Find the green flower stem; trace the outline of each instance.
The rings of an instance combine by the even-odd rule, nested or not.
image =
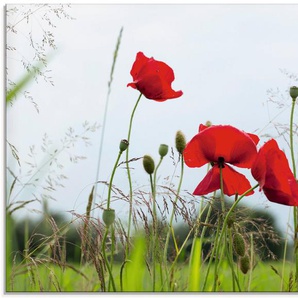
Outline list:
[[[111,228],[112,229],[111,234],[111,240],[112,238],[111,245],[111,252],[110,265],[110,269],[112,273],[113,271],[114,256],[115,250],[115,229],[113,224]],[[110,278],[109,277],[109,281],[108,288],[110,292],[110,288],[112,283],[112,279]]]
[[[105,247],[106,245],[106,241],[109,230],[109,229],[107,226],[105,232],[104,237],[102,243],[102,249],[103,257],[105,261],[106,266],[108,270],[109,275],[109,279],[112,285],[113,291],[116,292],[116,288],[115,283],[112,272],[108,259],[106,255]]]
[[[127,240],[128,238],[126,245],[126,256],[128,256],[129,252],[129,242],[131,226],[132,216],[132,203],[133,199],[132,188],[132,184],[129,166],[128,162],[129,160],[129,146],[126,151],[126,162],[127,172],[129,184],[129,214],[128,225]],[[130,140],[132,127],[133,118],[137,107],[140,101],[142,94],[141,92],[134,107],[131,115],[130,120],[128,134],[127,140],[130,144]]]
[[[150,174],[150,181],[151,189],[152,193],[153,207],[152,206],[153,212],[152,233],[152,270],[153,288],[153,292],[155,291],[156,271],[156,246],[157,228],[157,224],[156,209],[155,194],[155,190],[154,179],[152,178],[152,174]]]
[[[153,206],[153,253],[152,258],[153,256],[153,291],[155,291],[156,270],[156,259],[158,248],[157,250],[158,240],[158,221],[157,217],[156,198],[156,178],[157,172],[162,162],[163,158],[161,155],[158,165],[156,167],[154,172],[153,181],[152,180],[152,175],[150,175],[150,180],[152,192]]]
[[[294,112],[296,100],[296,98],[294,99],[293,97],[292,104],[290,120],[290,145],[291,153],[292,165],[294,177],[296,178],[296,166],[294,152],[293,134],[293,130]]]
[[[251,233],[250,236],[250,259],[251,269],[249,275],[248,283],[247,292],[250,292],[251,284],[252,280],[252,276],[253,268],[252,270],[253,265],[254,253],[254,248],[253,233]],[[282,281],[285,279],[281,278]]]
[[[159,162],[154,172],[153,183],[152,195],[153,199],[153,213],[155,218],[153,219],[157,220],[156,203],[156,177],[157,171],[160,166],[163,159],[163,157],[161,157]],[[151,175],[150,176],[151,178]]]
[[[224,219],[222,227],[222,233],[220,233],[218,244],[222,242],[222,238],[225,233],[226,228],[228,219],[230,215],[234,210],[238,204],[242,199],[244,197],[251,191],[258,187],[259,185],[260,184],[256,184],[256,185],[245,192],[236,200],[227,213]],[[216,253],[215,251],[215,256],[218,256],[220,247],[220,245],[218,245],[215,247]],[[218,264],[217,263],[219,262],[216,262],[215,264],[216,268]],[[216,273],[217,271],[217,267],[215,271]]]
[[[214,256],[218,254],[217,252],[216,254],[216,249],[218,249],[218,244],[219,232],[220,228],[218,224],[217,226],[216,233],[212,251],[211,250],[211,254],[209,258],[209,262],[206,271],[206,273],[202,289],[202,291],[204,291],[207,283],[207,281],[209,274],[211,266],[213,262]],[[212,277],[217,280],[217,278],[216,276]]]
[[[229,241],[229,248],[227,252],[228,260],[229,263],[231,268],[232,276],[232,291],[235,292],[235,273],[233,265],[233,248],[231,244],[232,244],[232,233],[230,229],[229,229],[228,233]]]
[[[224,249],[225,251],[226,243],[226,238],[225,236],[224,243],[221,243],[221,241],[219,241],[215,247],[217,253],[215,255],[214,275],[215,276],[214,280],[213,291],[216,291],[217,283],[218,269],[218,265],[221,261],[221,258],[219,258],[218,252],[218,247],[221,247],[223,253]],[[220,197],[222,209],[222,214],[226,213],[225,212],[224,194],[223,185],[222,165],[219,165],[220,169],[220,194],[221,196]],[[218,226],[221,226],[222,218],[221,220],[221,215],[219,215],[218,224]],[[220,235],[225,234],[226,234],[224,230],[223,229]],[[217,236],[219,235],[218,233]],[[221,256],[223,255],[222,253]],[[221,240],[221,236],[220,239]]]
[[[282,268],[281,281],[280,286],[280,290],[281,292],[284,291],[284,277],[286,261],[287,252],[288,242],[288,238],[286,237],[285,239],[283,257]],[[290,219],[291,209],[289,209],[288,221],[286,222],[290,223]],[[288,223],[286,233],[284,234],[288,235],[289,233],[289,225]]]
[[[196,225],[194,225],[190,230],[184,241],[179,250],[177,250],[177,253],[174,260],[171,265],[169,272],[171,272],[173,271],[175,266],[177,262],[179,257],[188,241],[188,240],[195,229],[197,229]],[[205,211],[206,207],[207,209],[207,204],[198,216],[200,218]],[[209,205],[208,213],[210,215],[211,212],[210,213],[209,211],[211,211],[211,206],[210,207]],[[206,226],[204,226],[203,231],[205,227]]]
[[[163,256],[165,267],[167,263],[167,254],[169,242],[170,237],[172,229],[173,229],[172,224],[173,226],[173,221],[175,213],[175,209],[179,196],[183,179],[184,169],[184,160],[183,155],[179,153],[181,160],[180,158],[181,164],[181,169],[179,182],[175,199],[173,205],[172,213],[171,214],[169,223],[169,227],[166,238],[164,250],[164,256]]]
[[[112,241],[111,254],[111,258],[110,263],[106,256],[105,248],[107,235],[108,235],[109,227],[106,227],[105,235],[104,236],[102,246],[102,250],[106,265],[108,269],[109,275],[108,291],[109,289],[110,291],[110,285],[112,284],[113,291],[117,291],[116,290],[115,284],[112,273],[113,262],[113,258],[115,247],[114,238],[114,227],[112,227]],[[120,149],[115,163],[112,172],[110,179],[108,191],[107,206],[107,210],[110,210],[111,192],[112,188],[112,184],[115,173],[121,156],[123,152],[124,151]]]
[[[292,168],[294,177],[296,178],[296,166],[294,152],[293,130],[294,112],[296,100],[296,98],[292,98],[292,105],[290,119],[290,145],[292,164]],[[298,209],[295,205],[293,208],[294,232],[294,250],[295,254],[296,272],[295,276],[296,284],[298,281],[298,241],[297,236],[298,228],[297,224],[298,220]]]
[[[241,292],[241,289],[238,278],[235,272],[233,259],[233,255],[232,238],[232,232],[229,228],[228,234],[229,238],[229,249],[227,249],[227,256],[228,262],[230,266],[232,274],[232,279],[233,291],[234,293],[236,289],[235,286],[235,282],[237,283],[238,291]]]
[[[221,193],[220,191],[221,197],[221,203],[223,215],[225,212],[225,201],[223,187],[224,187],[223,185],[223,181],[222,166],[220,166],[220,187]]]
[[[114,167],[111,175],[110,180],[108,191],[107,205],[107,209],[111,209],[110,208],[111,192],[113,179],[119,162],[121,156],[123,152],[123,151],[120,150],[118,156],[114,165]],[[128,148],[127,149],[128,151]]]

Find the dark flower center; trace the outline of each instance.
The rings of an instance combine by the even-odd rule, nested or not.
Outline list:
[[[223,157],[219,157],[217,161],[218,162],[213,162],[213,161],[210,163],[212,167],[216,165],[218,165],[219,168],[224,168],[225,166],[225,161]]]
[[[224,158],[223,157],[219,157],[218,160],[218,167],[220,168],[224,168],[225,167],[224,164]]]

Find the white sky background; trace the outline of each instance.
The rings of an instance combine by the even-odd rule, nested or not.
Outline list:
[[[7,109],[7,139],[18,149],[23,173],[30,145],[35,145],[38,152],[45,132],[53,142],[51,150],[62,147],[60,141],[69,127],[73,127],[78,134],[84,120],[102,125],[110,70],[117,38],[121,27],[124,28],[111,91],[99,180],[108,180],[118,153],[119,140],[127,137],[130,114],[138,96],[138,91],[125,86],[132,81],[130,71],[138,51],[143,51],[145,55],[165,62],[173,68],[176,77],[172,89],[185,92],[182,97],[161,103],[142,98],[135,115],[130,150],[130,158],[149,154],[158,162],[158,148],[161,142],[173,147],[176,130],[182,130],[189,141],[196,133],[199,125],[209,120],[214,124],[229,124],[248,132],[253,132],[259,135],[270,133],[277,137],[277,132],[271,122],[289,123],[291,99],[286,91],[298,82],[284,74],[281,69],[297,74],[298,57],[297,53],[298,5],[127,5],[72,5],[67,11],[75,20],[52,20],[57,26],[53,31],[58,48],[49,64],[55,87],[40,80],[39,84],[33,83],[25,89],[30,91],[39,108],[39,114],[30,101],[20,96],[13,106]],[[57,201],[49,201],[50,209],[62,211],[74,210],[78,213],[85,212],[88,196],[95,180],[99,146],[102,128],[91,134],[92,147],[78,146],[69,152],[88,157],[77,164],[70,163],[67,154],[62,154],[57,158],[65,166],[62,172],[68,177],[64,187],[53,194]],[[277,216],[281,229],[285,232],[288,219],[289,207],[271,203],[257,190],[255,195],[243,199],[252,208],[266,208]],[[7,42],[16,45],[18,51],[25,56],[30,48],[23,45],[28,42],[25,32],[29,32],[27,23],[23,22],[16,27],[18,34],[8,36]],[[197,169],[185,167],[185,175],[182,189],[192,192],[205,175],[207,168]],[[23,68],[17,60],[18,53],[7,53],[7,65],[12,79],[20,78]],[[133,179],[134,188],[149,184],[148,177],[142,169],[142,162],[134,163]],[[286,108],[280,109],[268,101],[267,89],[279,90]],[[160,168],[159,182],[163,182],[166,177],[173,174],[174,168],[168,154]],[[127,192],[126,171],[119,168],[115,175],[114,184]],[[111,207],[116,209],[118,216],[127,217],[128,204],[113,202]],[[18,165],[11,157],[8,150],[8,165],[16,174],[20,174]],[[26,211],[18,212],[19,216],[28,214],[33,217],[32,208],[40,208],[40,204],[30,204]],[[98,202],[107,196],[107,188],[98,185]],[[17,199],[22,200],[33,199],[29,191],[23,191]],[[276,140],[290,157],[288,147],[281,137]],[[29,24],[33,33],[40,29],[37,20]],[[36,164],[40,164],[47,158],[39,153]],[[295,138],[296,158],[298,145]],[[250,171],[243,171],[250,177]],[[252,186],[256,184],[251,177]],[[267,140],[263,138],[260,144]],[[8,22],[15,22],[8,18]]]

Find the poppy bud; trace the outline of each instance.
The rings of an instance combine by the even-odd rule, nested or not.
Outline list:
[[[298,87],[294,86],[293,85],[290,89],[290,95],[294,101],[295,99],[296,101],[296,99],[298,96]]]
[[[168,145],[164,144],[161,144],[159,148],[159,153],[161,157],[163,157],[167,155],[168,151]]]
[[[125,139],[122,139],[120,143],[119,148],[121,152],[125,151],[128,147],[129,146],[129,142]]]
[[[212,126],[212,122],[210,121],[206,121],[206,124],[204,124],[208,127]]]
[[[177,131],[175,140],[176,144],[176,148],[179,153],[182,154],[185,148],[186,144],[186,140],[184,135],[181,131]]]
[[[106,226],[109,227],[110,225],[114,223],[115,219],[115,210],[113,209],[105,209],[103,212],[102,218]]]
[[[154,161],[151,156],[147,155],[146,154],[143,158],[143,166],[146,172],[150,175],[154,172],[155,166]]]
[[[240,233],[235,233],[233,237],[233,247],[237,255],[243,257],[245,254],[245,243],[244,239]]]
[[[240,265],[240,269],[244,275],[245,274],[246,274],[250,268],[250,261],[248,255],[244,255],[246,256],[241,257],[239,265]]]

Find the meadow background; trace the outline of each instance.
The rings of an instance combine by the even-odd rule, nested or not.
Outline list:
[[[131,147],[129,156],[138,158],[150,152],[157,159],[159,144],[164,143],[174,147],[174,137],[177,130],[182,130],[188,140],[196,133],[200,123],[229,124],[259,135],[262,143],[271,137],[276,138],[281,148],[288,154],[287,136],[291,101],[288,94],[289,87],[297,84],[297,53],[298,5],[185,5],[105,4],[41,5],[7,5],[8,12],[6,19],[8,48],[6,52],[6,59],[8,86],[22,77],[26,68],[40,57],[49,60],[40,77],[30,83],[7,108],[6,121],[7,155],[7,184],[8,204],[18,202],[13,208],[22,206],[12,214],[16,222],[26,218],[39,220],[46,205],[49,211],[71,219],[71,211],[80,214],[85,212],[90,189],[96,181],[108,181],[118,149],[119,140],[126,137],[130,114],[138,95],[133,89],[125,86],[131,81],[130,70],[137,51],[143,51],[145,55],[168,63],[175,71],[174,89],[183,91],[183,97],[162,103],[151,101],[143,98],[135,116],[132,141],[141,145]],[[268,202],[264,195],[257,191],[242,202],[252,210],[267,210],[274,216],[282,234],[292,236],[290,226],[292,213],[289,207]],[[182,189],[191,193],[205,173],[206,169],[186,169]],[[132,174],[135,189],[148,186],[148,178],[140,163],[135,162]],[[158,177],[160,183],[167,182],[175,170],[172,159],[168,156],[165,160]],[[116,42],[123,27],[108,103],[107,99],[109,78]],[[127,204],[119,199],[112,203],[118,218],[126,219],[128,210]],[[125,168],[118,170],[113,183],[123,191],[127,192]],[[95,203],[100,204],[106,199],[107,185],[97,183]],[[92,216],[101,217],[101,209],[95,209]],[[38,185],[22,185],[38,178]],[[47,162],[53,153],[55,157],[53,164]],[[99,168],[99,153],[102,149]]]

